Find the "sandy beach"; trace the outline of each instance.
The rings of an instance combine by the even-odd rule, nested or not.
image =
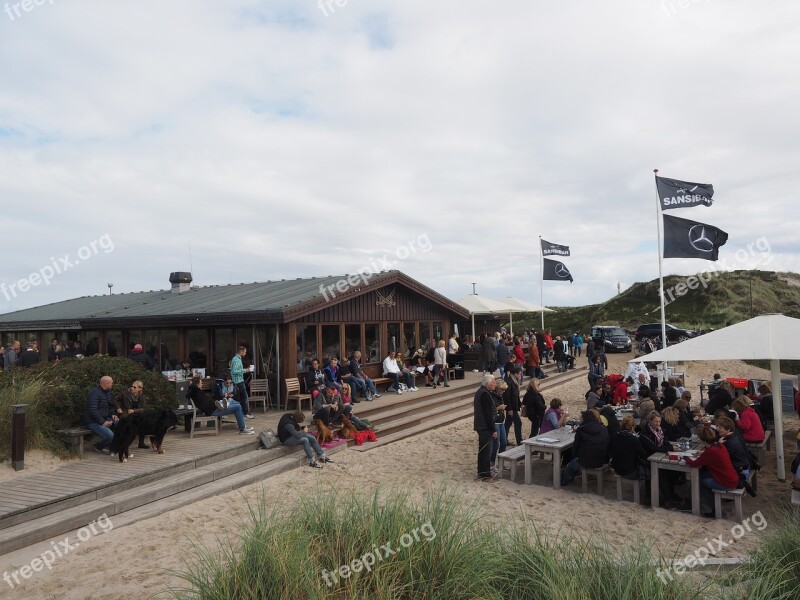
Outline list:
[[[457,487],[464,499],[478,499],[496,519],[523,521],[523,517],[554,531],[589,528],[622,544],[634,544],[645,535],[652,535],[666,552],[683,548],[682,556],[720,535],[733,542],[719,554],[735,558],[756,547],[790,497],[789,483],[776,481],[774,448],[768,455],[758,481],[758,498],[744,497],[745,517],[761,512],[767,525],[761,533],[754,528],[735,537],[734,521],[699,518],[683,512],[649,508],[615,500],[614,485],[607,485],[606,495],[581,494],[579,481],[557,492],[550,487],[550,467],[534,469],[534,485],[524,486],[521,474],[516,482],[483,483],[475,480],[476,441],[471,418],[422,435],[367,452],[343,451],[335,455],[336,462],[319,471],[304,468],[125,527],[115,528],[89,539],[14,589],[0,581],[0,598],[40,598],[95,599],[144,598],[183,583],[167,571],[183,569],[184,560],[193,556],[192,544],[202,543],[214,548],[219,540],[235,535],[247,517],[246,504],[262,496],[268,504],[293,504],[300,495],[329,489],[354,490],[369,494],[379,488],[390,494],[394,490],[409,491],[418,498],[424,491],[446,483]],[[687,364],[687,387],[698,401],[700,378],[709,379],[714,371],[726,376],[766,378],[769,372],[734,361]],[[575,416],[584,405],[585,377],[545,393],[546,400],[559,396]],[[45,542],[0,558],[0,572],[19,568],[51,546]],[[795,413],[785,415],[785,453],[788,466],[795,454],[793,438],[800,424]],[[59,465],[59,460],[34,453],[26,462],[26,468],[41,471]],[[620,372],[631,354],[609,355],[611,371]],[[0,480],[9,477],[7,464],[0,467]],[[525,436],[530,426],[523,418]]]

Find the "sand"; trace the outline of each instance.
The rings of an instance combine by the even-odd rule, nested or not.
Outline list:
[[[505,480],[490,485],[475,480],[477,439],[470,419],[368,452],[343,451],[335,455],[336,462],[319,471],[304,467],[270,479],[263,484],[253,485],[128,526],[116,528],[90,539],[14,589],[0,581],[0,598],[43,598],[94,599],[145,598],[170,586],[182,586],[181,580],[165,571],[183,569],[183,560],[193,555],[192,544],[200,542],[215,548],[219,540],[235,535],[247,517],[245,501],[255,502],[262,493],[268,503],[294,503],[300,494],[313,493],[318,489],[358,489],[367,495],[377,488],[411,490],[413,496],[420,497],[424,491],[447,482],[458,487],[464,499],[476,499],[500,520],[529,518],[539,526],[565,531],[590,528],[619,544],[633,544],[649,533],[666,551],[679,551],[682,557],[719,536],[732,544],[718,552],[723,557],[740,557],[757,546],[762,535],[776,525],[779,511],[789,498],[789,484],[778,482],[775,475],[775,452],[769,453],[760,477],[758,498],[744,497],[745,517],[760,513],[754,524],[765,524],[763,532],[754,527],[740,529],[730,520],[709,520],[678,511],[655,510],[614,499],[613,482],[603,499],[595,494],[581,494],[579,481],[557,492],[550,487],[550,467],[534,470],[535,486]],[[767,372],[737,361],[688,364],[687,385],[697,400],[699,380],[717,372],[725,376],[767,378]],[[544,393],[547,400],[558,394],[575,415],[584,406],[585,378]],[[51,545],[45,542],[0,558],[0,573],[23,566]],[[795,455],[793,436],[800,422],[794,414],[785,416],[787,465]],[[631,354],[611,355],[611,371],[620,372]],[[528,433],[528,422],[523,418],[524,432]]]

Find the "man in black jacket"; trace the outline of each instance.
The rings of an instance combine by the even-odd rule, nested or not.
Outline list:
[[[302,445],[310,466],[314,468],[322,468],[321,463],[331,463],[333,462],[325,453],[313,435],[309,433],[307,427],[299,425],[304,421],[305,417],[303,411],[296,411],[293,413],[287,413],[282,416],[278,424],[278,429],[277,433],[278,437],[283,444],[287,446],[293,446]],[[314,455],[311,450],[312,446],[318,457],[319,461],[315,460]]]
[[[36,364],[40,361],[40,355],[35,341],[29,341],[27,345],[26,351],[21,354],[17,364],[21,367],[30,367]]]
[[[582,422],[576,432],[573,447],[574,458],[567,465],[561,477],[561,485],[565,486],[572,481],[582,468],[597,468],[607,463],[609,451],[609,435],[607,430],[597,418],[597,413],[593,410],[587,410],[582,413]]]
[[[155,362],[151,356],[143,351],[143,348],[141,344],[135,344],[132,352],[130,356],[130,359],[140,364],[144,369],[150,371],[155,369]]]
[[[119,418],[114,413],[114,405],[111,392],[114,380],[109,376],[102,376],[98,385],[89,392],[84,415],[85,426],[101,438],[100,442],[94,447],[98,453],[109,454],[107,447],[111,442],[114,436],[112,429],[118,424]]]
[[[492,448],[497,435],[495,428],[495,418],[496,408],[491,393],[496,388],[496,381],[493,375],[487,374],[482,377],[481,385],[474,395],[474,429],[479,435],[479,444],[477,462],[478,476],[482,481],[490,482],[494,480],[491,473],[491,459]]]

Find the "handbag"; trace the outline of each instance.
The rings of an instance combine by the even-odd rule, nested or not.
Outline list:
[[[268,428],[261,431],[258,436],[259,442],[263,445],[266,450],[270,449],[280,445],[280,441],[275,432],[271,429]]]
[[[520,416],[523,417],[527,417],[527,406],[523,405],[521,409]]]

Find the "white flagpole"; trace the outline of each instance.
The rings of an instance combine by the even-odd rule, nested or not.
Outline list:
[[[659,292],[661,319],[662,347],[667,349],[666,326],[663,277],[663,270],[662,266],[663,260],[663,254],[661,230],[662,224],[660,202],[657,183],[657,179],[653,179],[656,185],[656,192],[657,202],[656,206],[657,216],[658,256],[659,260]],[[660,382],[666,379],[665,373],[666,363],[660,363]],[[657,168],[653,170],[656,178],[659,171]]]
[[[540,245],[539,243],[540,265],[540,306],[544,309],[543,297],[543,261],[542,242],[542,238],[539,234]],[[541,328],[544,332],[544,310],[541,310]]]

